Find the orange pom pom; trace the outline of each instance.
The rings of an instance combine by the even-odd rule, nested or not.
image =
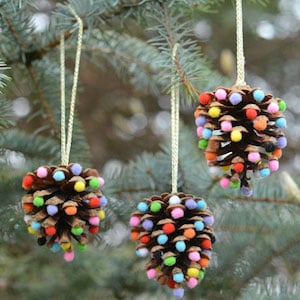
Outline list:
[[[272,153],[272,155],[278,158],[278,159],[281,158],[282,154],[282,150],[280,148],[276,148]]]
[[[262,116],[257,117],[254,121],[254,122],[253,126],[256,130],[261,131],[265,130],[267,126],[267,119],[263,116]]]
[[[200,259],[199,263],[202,268],[206,268],[209,264],[209,259],[205,257],[204,257]]]
[[[133,230],[131,232],[131,238],[134,242],[135,241],[139,240],[139,231]]]
[[[213,161],[217,159],[217,154],[214,152],[205,152],[205,156],[208,161]]]
[[[193,228],[189,228],[184,230],[184,235],[187,239],[191,239],[195,237],[196,233],[194,229]]]
[[[73,206],[69,206],[64,209],[66,214],[69,215],[75,215],[77,212],[77,207]]]
[[[29,212],[33,210],[33,204],[31,203],[23,203],[22,205],[24,210],[26,211],[24,212]]]

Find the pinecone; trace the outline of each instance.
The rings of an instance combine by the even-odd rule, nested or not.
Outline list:
[[[197,108],[194,114],[196,120],[197,130],[197,134],[200,138],[199,143],[199,149],[205,149],[205,155],[209,166],[214,167],[220,167],[224,173],[220,181],[221,187],[226,188],[231,187],[240,188],[243,194],[249,196],[253,193],[249,181],[249,176],[252,171],[258,177],[265,177],[270,175],[271,171],[276,171],[279,167],[279,160],[282,155],[282,150],[287,144],[286,138],[282,130],[286,125],[286,121],[282,113],[286,108],[285,102],[279,98],[275,98],[270,94],[265,94],[260,88],[251,88],[248,86],[234,86],[230,88],[219,87],[214,92],[207,92],[200,94],[199,99],[200,104]]]
[[[99,175],[97,170],[93,169],[87,169],[83,170],[80,164],[76,163],[72,163],[68,165],[50,166],[41,166],[33,172],[27,173],[23,179],[22,187],[29,192],[22,197],[22,205],[25,212],[26,213],[24,219],[28,226],[29,233],[35,234],[39,245],[47,245],[52,252],[57,252],[61,248],[65,251],[64,259],[71,262],[74,258],[74,249],[73,240],[77,241],[77,248],[80,250],[85,250],[88,242],[87,228],[90,233],[95,234],[99,231],[100,220],[104,219],[105,215],[103,208],[107,203],[106,199],[102,194],[100,187],[104,185],[104,180]]]
[[[183,284],[185,283],[189,288],[193,288],[204,278],[204,272],[210,261],[211,251],[215,238],[212,226],[214,222],[214,218],[211,212],[207,208],[206,202],[202,199],[189,194],[180,193],[174,194],[164,193],[159,196],[155,195],[148,199],[143,199],[137,206],[138,210],[132,213],[130,220],[132,240],[137,241],[136,255],[143,257],[150,255],[150,259],[146,265],[146,271],[148,279],[155,279],[161,284],[167,284],[169,288],[173,289],[174,296],[182,298],[184,294]]]

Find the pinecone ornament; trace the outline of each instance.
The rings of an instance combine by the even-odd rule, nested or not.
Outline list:
[[[35,234],[39,245],[47,245],[52,252],[58,252],[61,247],[64,251],[64,259],[71,262],[74,258],[74,248],[73,241],[76,241],[78,250],[86,250],[88,239],[87,231],[95,235],[99,229],[100,221],[104,219],[105,215],[103,208],[108,203],[100,189],[104,184],[103,178],[99,177],[98,170],[89,168],[84,170],[79,163],[72,163],[68,165],[50,166],[41,166],[33,172],[27,173],[23,179],[22,187],[28,192],[23,196],[22,201],[23,208],[26,213],[24,219],[28,226],[29,233]]]
[[[132,240],[137,241],[136,254],[141,257],[151,256],[146,266],[146,271],[148,279],[155,279],[161,284],[167,284],[169,288],[173,289],[174,295],[179,298],[183,298],[184,292],[183,284],[186,284],[189,288],[193,288],[203,279],[205,269],[209,264],[212,248],[215,238],[212,226],[214,222],[214,218],[211,212],[207,208],[206,202],[202,199],[189,194],[179,193],[174,194],[166,193],[152,196],[150,199],[144,199],[138,203],[137,211],[133,212],[130,219],[131,233]]]
[[[283,132],[283,128],[286,127],[286,120],[282,113],[286,108],[285,102],[279,98],[275,98],[270,94],[265,94],[260,88],[251,88],[248,86],[234,86],[230,88],[220,87],[213,91],[200,94],[199,99],[200,104],[197,108],[194,114],[197,127],[197,134],[200,138],[199,143],[199,148],[205,150],[205,156],[210,167],[220,167],[224,174],[220,181],[221,187],[226,188],[231,187],[240,188],[243,194],[249,196],[253,193],[249,183],[250,172],[254,173],[258,177],[265,177],[270,175],[271,171],[276,171],[279,167],[279,160],[282,155],[282,150],[287,144],[287,140]]]

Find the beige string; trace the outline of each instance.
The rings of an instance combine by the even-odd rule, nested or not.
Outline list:
[[[176,76],[174,73],[171,80],[171,94],[170,98],[171,104],[171,134],[172,168],[172,193],[177,193],[178,170],[178,162],[179,140],[179,86],[176,80]],[[176,55],[177,49],[180,44],[176,43],[173,48],[172,55],[172,62],[175,66]]]
[[[63,33],[61,36],[60,44],[61,54],[61,142],[62,164],[66,166],[69,162],[70,153],[72,141],[72,136],[74,120],[74,115],[76,98],[78,82],[80,62],[82,46],[83,26],[83,22],[72,7],[68,5],[70,11],[76,19],[78,26],[78,37],[74,71],[73,79],[73,83],[71,95],[70,108],[68,124],[67,133],[67,137],[66,139],[65,126],[65,58],[64,54],[65,50]]]
[[[65,165],[67,164],[66,159],[66,144],[65,123],[65,50],[64,39],[64,35],[62,32],[60,39],[60,61],[61,79],[60,77],[61,85],[61,162],[64,166]]]
[[[245,78],[245,59],[244,55],[243,36],[243,25],[242,4],[242,0],[236,0],[236,28],[237,48],[237,76],[236,85],[246,85]]]

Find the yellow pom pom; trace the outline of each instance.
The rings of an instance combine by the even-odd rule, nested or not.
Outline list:
[[[30,234],[35,234],[39,231],[34,230],[31,226],[28,226],[27,229]]]
[[[189,277],[193,277],[197,278],[199,275],[199,270],[196,268],[190,267],[192,268],[188,268],[187,270],[187,274]]]
[[[238,142],[242,140],[242,133],[238,130],[233,130],[231,133],[231,140],[234,142]]]
[[[81,181],[77,181],[74,186],[74,190],[77,192],[81,192],[85,190],[86,184],[85,186],[85,182]]]
[[[73,249],[72,248],[72,244],[69,242],[65,242],[67,243],[61,243],[61,248],[66,251],[69,250]]]
[[[221,110],[219,107],[211,107],[208,112],[209,116],[213,118],[218,118],[220,116]]]
[[[229,171],[231,167],[230,165],[226,166],[221,166],[221,169],[225,172]]]
[[[104,210],[101,209],[101,211],[100,209],[98,215],[100,220],[103,220],[105,218],[105,214]]]

